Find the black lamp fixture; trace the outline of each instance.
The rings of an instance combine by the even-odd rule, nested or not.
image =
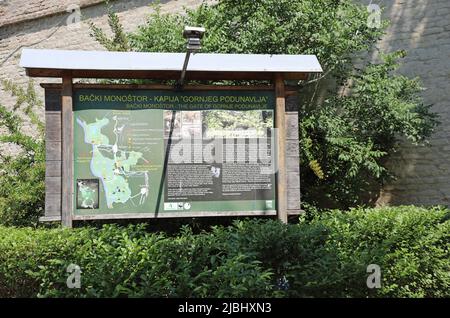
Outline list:
[[[176,90],[182,90],[184,83],[185,76],[187,67],[191,53],[195,53],[201,49],[201,40],[205,32],[205,28],[200,27],[185,26],[183,33],[183,37],[187,39],[187,47],[186,45],[187,50],[180,78],[176,85]]]

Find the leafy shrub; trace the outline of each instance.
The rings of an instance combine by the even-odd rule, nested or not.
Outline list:
[[[71,230],[37,230],[0,227],[0,296],[19,297],[41,296],[46,297],[202,297],[210,296],[221,297],[232,297],[244,294],[253,297],[271,296],[270,271],[262,269],[258,261],[243,255],[227,256],[217,252],[214,239],[207,234],[195,236],[189,230],[172,239],[161,234],[146,234],[142,226],[131,226],[123,228],[108,225],[99,230],[91,228]],[[69,289],[66,285],[67,276],[66,269],[69,264],[77,264],[82,270],[82,289]]]
[[[349,212],[331,211],[295,225],[286,225],[270,220],[240,221],[229,227],[215,227],[209,232],[195,234],[187,227],[174,237],[160,233],[148,233],[142,225],[123,227],[107,225],[100,229],[86,228],[73,230],[17,228],[0,227],[0,296],[9,297],[201,297],[450,297],[450,214],[448,210],[438,208],[397,207],[378,209],[355,209]],[[69,289],[66,285],[67,276],[66,267],[72,263],[81,267],[81,289]],[[381,269],[381,289],[369,289],[366,285],[368,264],[378,264]]]
[[[303,139],[300,144],[301,152],[301,160],[308,162],[312,159],[316,160],[323,171],[322,177],[313,169],[303,168],[301,179],[305,186],[304,194],[311,205],[320,206],[325,202],[329,206],[346,208],[369,202],[377,197],[379,190],[375,185],[393,177],[392,171],[388,170],[385,165],[387,157],[398,149],[400,136],[417,145],[426,143],[426,137],[430,136],[437,122],[436,115],[430,112],[430,106],[424,105],[419,93],[421,89],[419,80],[393,74],[399,65],[397,60],[404,56],[404,52],[398,52],[383,56],[382,63],[369,65],[357,75],[352,77],[351,94],[343,96],[331,96],[318,107],[301,109],[301,118],[304,118],[300,127]]]
[[[354,295],[365,296],[364,289],[365,283],[354,278],[365,273],[367,264],[377,264],[381,267],[382,281],[382,289],[372,291],[378,296],[403,297],[450,297],[450,223],[448,219],[450,215],[449,210],[438,208],[430,208],[394,207],[390,208],[365,210],[361,209],[353,209],[349,214],[338,211],[332,211],[327,216],[318,218],[311,224],[321,224],[332,230],[330,234],[330,239],[342,263],[342,271],[346,282],[345,287],[346,292]]]
[[[37,98],[33,82],[29,82],[27,90],[9,81],[2,81],[3,88],[18,100],[11,110],[0,104],[0,144],[8,143],[18,149],[17,153],[0,153],[0,224],[11,225],[32,225],[36,224],[44,209],[44,203],[45,187],[44,183],[45,175],[45,155],[44,124],[38,116],[36,111],[43,106],[42,102]],[[23,132],[24,125],[31,125],[36,136],[30,136]]]

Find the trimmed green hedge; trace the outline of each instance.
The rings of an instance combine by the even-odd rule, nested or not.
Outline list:
[[[108,225],[100,229],[88,228],[69,230],[0,227],[0,296],[7,297],[199,297],[450,297],[450,215],[448,210],[437,208],[427,209],[407,206],[381,209],[355,209],[349,212],[331,211],[293,225],[284,225],[272,220],[250,220],[236,222],[232,227],[215,227],[211,231],[194,234],[186,227],[175,237],[145,232],[144,225],[123,227]],[[67,289],[67,266],[72,263],[79,265],[82,271],[80,289]],[[368,264],[378,264],[381,268],[381,289],[369,289],[366,285]]]

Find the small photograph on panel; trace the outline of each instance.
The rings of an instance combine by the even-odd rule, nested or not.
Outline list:
[[[77,209],[99,209],[99,179],[77,179],[76,187],[76,191],[77,199],[76,201]]]

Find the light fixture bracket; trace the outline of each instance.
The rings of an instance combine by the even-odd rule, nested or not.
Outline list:
[[[205,28],[200,27],[185,26],[183,33],[183,37],[187,39],[187,44],[186,48],[187,50],[183,66],[180,77],[175,86],[175,90],[180,91],[183,89],[184,81],[189,60],[191,53],[194,53],[202,48],[201,44],[201,40],[205,32]]]

